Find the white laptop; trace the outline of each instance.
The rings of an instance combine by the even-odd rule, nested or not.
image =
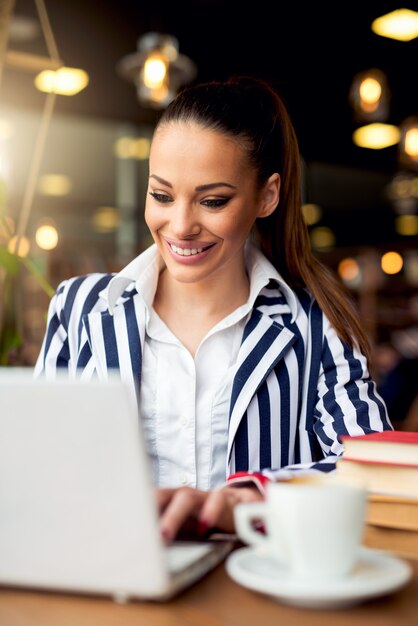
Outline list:
[[[127,387],[116,378],[104,383],[96,381],[84,382],[32,380],[32,370],[24,371],[18,368],[0,368],[0,585],[80,593],[109,595],[121,602],[129,599],[166,600],[201,577],[224,558],[233,545],[228,541],[190,542],[165,546],[159,532],[157,506],[136,405]]]

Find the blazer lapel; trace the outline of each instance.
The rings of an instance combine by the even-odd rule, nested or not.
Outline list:
[[[116,369],[120,371],[121,378],[128,383],[139,387],[142,363],[142,346],[144,342],[145,330],[145,306],[141,298],[136,294],[116,306],[112,315],[108,310],[101,312],[93,312],[83,316],[83,322],[85,326],[93,357],[96,365],[99,378],[106,379],[110,370]]]
[[[229,424],[228,456],[229,460],[234,438],[241,420],[254,394],[278,362],[286,353],[297,337],[294,333],[255,308],[245,328],[241,346],[239,351],[233,383],[231,398]]]

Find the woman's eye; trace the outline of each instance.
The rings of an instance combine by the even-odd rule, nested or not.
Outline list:
[[[149,192],[150,195],[159,203],[167,203],[171,201],[171,197],[168,195],[160,193],[153,192]]]
[[[211,208],[218,208],[224,206],[229,200],[229,198],[214,198],[212,199],[207,199],[203,201],[202,202],[203,205],[208,207]]]

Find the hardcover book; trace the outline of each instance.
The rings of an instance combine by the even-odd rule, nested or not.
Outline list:
[[[408,558],[418,559],[418,532],[394,528],[388,528],[366,524],[363,539],[363,545],[370,548],[388,551],[403,557]]]
[[[371,461],[385,463],[392,463],[408,465],[418,465],[418,432],[386,430],[386,431],[357,436],[342,436],[342,441],[344,449],[344,458],[352,460]]]
[[[376,494],[369,494],[368,499],[368,503],[366,515],[366,519],[369,524],[382,527],[394,528],[414,531],[418,532],[418,498],[409,498]]]
[[[343,455],[337,462],[337,471],[343,479],[362,483],[371,493],[375,493],[401,497],[418,498],[418,432],[400,431],[386,431],[357,436],[342,436],[344,451]]]
[[[384,463],[381,461],[356,460],[344,456],[337,461],[337,472],[342,479],[362,484],[371,493],[375,493],[398,496],[418,498],[418,465],[410,465],[390,463]]]

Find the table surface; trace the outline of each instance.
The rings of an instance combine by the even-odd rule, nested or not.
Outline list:
[[[336,610],[313,610],[291,607],[236,584],[226,573],[224,564],[220,565],[203,579],[171,601],[163,603],[135,602],[119,605],[109,599],[76,595],[5,589],[0,589],[0,626],[122,626],[303,626],[351,626],[355,625],[380,626],[416,626],[418,622],[418,560],[410,560],[415,575],[406,586],[394,593],[368,601],[354,607]]]

